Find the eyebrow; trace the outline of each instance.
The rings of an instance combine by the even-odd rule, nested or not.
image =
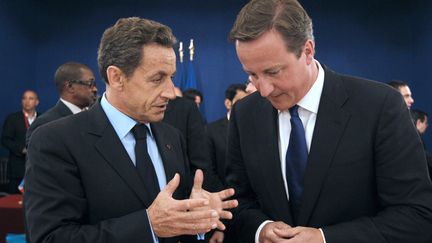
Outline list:
[[[162,71],[158,71],[158,72],[150,76],[150,78],[154,78],[159,76],[164,77],[162,76],[167,76],[168,74],[166,72]]]
[[[264,72],[274,71],[283,69],[284,66],[282,65],[278,65],[271,67],[264,70]]]

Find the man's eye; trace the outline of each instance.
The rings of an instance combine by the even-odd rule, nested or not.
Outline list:
[[[281,70],[276,70],[274,71],[268,71],[267,74],[270,75],[277,75],[280,71]]]

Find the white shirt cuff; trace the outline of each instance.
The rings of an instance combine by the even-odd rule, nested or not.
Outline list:
[[[153,238],[154,243],[158,243],[158,241],[159,243],[158,238],[155,234],[153,230],[151,222],[149,217],[148,216],[148,210],[146,209],[147,216],[149,223]]]
[[[323,232],[321,228],[318,229],[320,230],[323,240],[323,242],[326,243],[326,240]]]
[[[269,223],[273,222],[275,221],[267,220],[263,222],[258,228],[255,235],[255,243],[259,243],[259,236],[262,229],[265,225]]]

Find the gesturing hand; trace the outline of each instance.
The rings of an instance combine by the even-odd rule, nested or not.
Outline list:
[[[230,189],[223,190],[219,192],[211,193],[203,189],[202,186],[204,178],[202,171],[198,169],[195,174],[194,183],[190,197],[192,199],[201,199],[208,200],[209,204],[201,207],[195,208],[192,210],[216,210],[216,211],[221,219],[232,219],[232,213],[226,210],[227,209],[235,208],[238,204],[237,200],[226,200],[230,197],[234,195],[234,189],[230,188]],[[225,230],[225,225],[219,220],[217,220],[217,228],[220,230]]]
[[[210,208],[210,200],[207,198],[197,198],[181,200],[177,200],[172,197],[172,195],[177,188],[180,182],[180,177],[177,173],[172,180],[167,185],[157,196],[148,209],[148,216],[154,232],[158,237],[169,237],[188,234],[193,235],[206,232],[216,228],[219,221],[219,215],[217,211]]]

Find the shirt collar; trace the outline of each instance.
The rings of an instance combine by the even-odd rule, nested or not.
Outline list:
[[[309,89],[308,93],[296,104],[303,108],[313,113],[317,114],[320,100],[323,88],[324,80],[324,76],[325,74],[323,69],[319,62],[316,59],[315,62],[318,68],[318,73],[317,78],[310,90]]]
[[[102,108],[106,114],[110,122],[120,139],[123,139],[131,130],[138,122],[120,111],[117,108],[110,104],[106,97],[105,92],[102,96],[101,100],[101,104]],[[152,137],[153,137],[152,131],[149,123],[145,123],[145,124],[149,129],[151,138]]]
[[[70,109],[73,114],[76,114],[82,111],[83,110],[74,104],[61,98],[59,99]]]

